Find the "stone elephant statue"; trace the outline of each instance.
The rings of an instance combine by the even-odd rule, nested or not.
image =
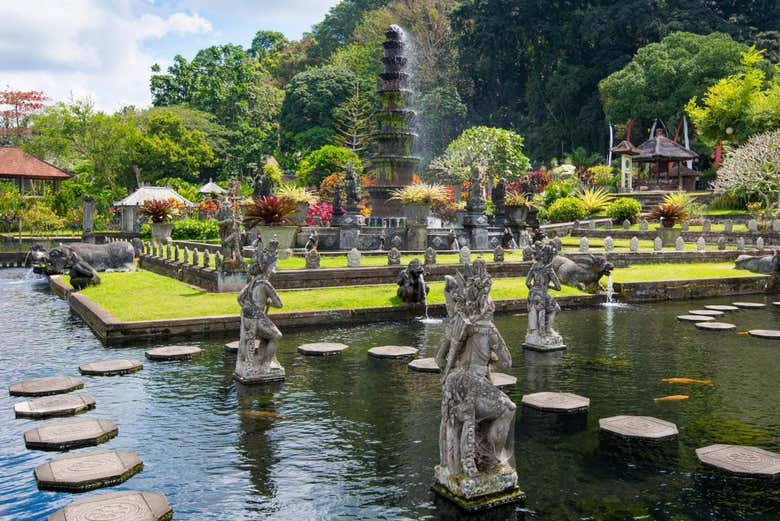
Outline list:
[[[35,272],[48,275],[61,274],[72,267],[76,258],[72,255],[75,253],[80,261],[87,262],[95,271],[129,271],[134,269],[133,263],[135,252],[133,245],[129,242],[121,241],[104,244],[78,243],[62,244],[47,251],[42,245],[34,245],[31,249],[29,256]]]
[[[609,275],[615,266],[603,256],[590,255],[579,257],[575,260],[558,255],[553,260],[552,264],[562,284],[576,287],[582,290],[592,289],[598,287],[600,279],[605,275]]]

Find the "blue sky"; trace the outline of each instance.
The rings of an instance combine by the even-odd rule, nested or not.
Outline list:
[[[0,89],[43,90],[52,102],[89,96],[101,110],[113,111],[126,104],[144,106],[150,103],[148,84],[151,64],[159,63],[164,69],[178,53],[190,60],[199,49],[215,44],[232,43],[248,46],[258,29],[278,30],[291,39],[297,39],[319,21],[337,0],[0,0],[0,15],[4,28],[0,33]]]

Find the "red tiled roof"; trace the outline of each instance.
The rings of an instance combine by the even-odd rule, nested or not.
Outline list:
[[[55,179],[68,179],[70,176],[64,171],[54,166],[47,162],[40,160],[16,147],[0,147],[0,178]]]

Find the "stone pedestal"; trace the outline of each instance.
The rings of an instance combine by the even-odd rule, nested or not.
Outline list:
[[[350,249],[359,247],[359,228],[361,217],[359,214],[348,212],[341,216],[339,227],[339,249]]]
[[[566,347],[560,334],[556,333],[543,336],[535,333],[528,333],[523,344],[524,348],[542,352],[549,351],[554,351],[565,350]]]
[[[219,271],[217,274],[217,290],[219,293],[238,292],[246,285],[248,280],[247,273],[244,271]]]
[[[407,249],[417,251],[424,251],[427,246],[427,225],[412,224],[407,226]]]
[[[662,240],[663,247],[671,246],[675,246],[677,239],[680,238],[681,233],[681,229],[677,228],[668,228],[661,225],[658,229],[659,236]]]
[[[95,201],[91,199],[84,199],[82,207],[82,230],[84,236],[91,236],[94,231],[94,227]]]
[[[452,475],[447,467],[440,465],[435,466],[435,474],[436,482],[432,487],[435,492],[453,502],[466,511],[473,512],[493,508],[501,505],[523,501],[526,497],[517,484],[517,475],[513,468],[506,464],[500,464],[494,471],[487,473],[481,473],[473,477],[468,477],[463,474]]]
[[[245,334],[242,334],[242,339],[239,343],[239,348],[234,376],[237,381],[243,384],[258,384],[262,383],[280,381],[285,379],[285,370],[278,361],[275,355],[269,360],[265,360],[266,356],[266,340],[260,340],[259,345],[252,341],[250,346],[244,339]]]
[[[121,206],[121,231],[124,233],[138,233],[140,230],[138,219],[137,206]]]
[[[490,249],[489,241],[488,224],[487,216],[481,213],[468,212],[464,218],[464,228],[468,235],[470,242],[470,246],[472,250],[483,250]]]

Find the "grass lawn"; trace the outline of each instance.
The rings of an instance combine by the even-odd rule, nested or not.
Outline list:
[[[145,271],[128,272],[101,273],[102,285],[85,289],[81,292],[108,310],[121,320],[128,321],[238,314],[239,307],[236,301],[236,293],[208,293],[173,279]],[[402,305],[395,295],[396,288],[395,284],[278,291],[285,306],[282,310],[272,310],[272,312],[377,307]],[[749,271],[735,270],[730,263],[701,263],[697,264],[668,264],[644,265],[614,270],[614,280],[618,282],[686,279],[719,278],[755,275]],[[498,278],[493,280],[492,297],[497,300],[527,297],[527,289],[522,278]],[[443,282],[430,282],[429,303],[440,303],[444,301]],[[575,295],[584,293],[574,288],[564,287],[561,292],[552,292],[556,295]]]
[[[235,293],[208,293],[173,279],[142,270],[128,273],[113,272],[101,274],[102,283],[98,286],[87,288],[81,292],[108,310],[121,320],[128,321],[207,316],[240,313]],[[402,304],[395,294],[397,286],[393,284],[380,285],[278,291],[285,307],[271,312],[398,306]],[[518,278],[493,279],[492,298],[497,299],[526,298],[528,293],[523,280]],[[430,282],[431,290],[428,299],[430,303],[444,303],[443,282]],[[576,295],[584,293],[574,288],[564,287],[559,295]]]
[[[613,270],[613,281],[618,282],[636,282],[670,280],[705,279],[712,278],[723,278],[753,276],[758,274],[745,270],[734,269],[734,263],[682,263],[678,264],[653,264],[637,265]]]

